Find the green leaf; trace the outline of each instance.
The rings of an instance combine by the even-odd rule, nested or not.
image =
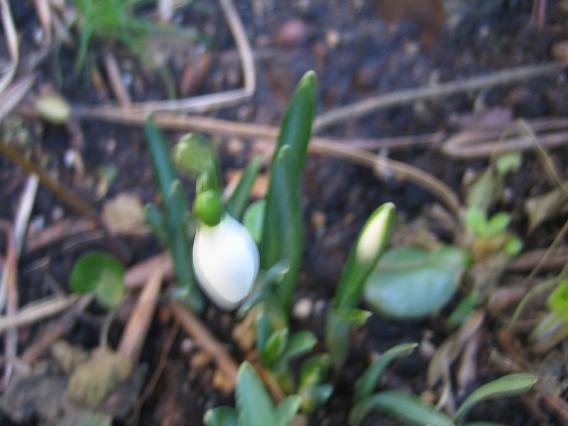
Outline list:
[[[466,205],[468,210],[472,208],[478,209],[485,214],[491,205],[500,198],[504,187],[502,177],[496,173],[493,167],[489,167],[482,173],[468,189],[466,197]]]
[[[294,333],[290,336],[288,344],[281,357],[282,360],[288,361],[294,358],[301,356],[310,352],[317,343],[317,339],[314,334],[308,331],[299,331]]]
[[[391,203],[385,203],[376,209],[369,218],[362,229],[356,242],[351,252],[344,269],[332,304],[333,308],[345,308],[350,309],[355,307],[359,302],[367,279],[375,268],[379,260],[385,251],[389,241],[394,226],[395,212],[395,206]]]
[[[99,302],[106,307],[110,309],[115,308],[120,302],[124,293],[125,286],[124,281],[124,268],[118,260],[109,254],[102,252],[92,252],[83,256],[75,262],[70,275],[70,287],[73,292],[81,294],[94,292]]]
[[[194,274],[191,260],[192,258],[192,248],[189,242],[186,219],[187,211],[183,190],[179,181],[175,180],[172,184],[166,203],[166,215],[168,222],[169,235],[168,239],[169,243],[169,248],[178,282],[182,290],[179,295],[198,312],[202,311],[204,304],[203,296],[198,288]]]
[[[146,222],[159,239],[162,244],[167,245],[168,243],[168,235],[166,226],[163,215],[159,208],[153,203],[150,203],[145,206],[144,211],[145,220]]]
[[[453,296],[460,283],[462,275],[468,264],[469,257],[468,252],[461,248],[454,246],[446,246],[432,253],[422,248],[408,247],[401,247],[388,251],[380,261],[375,272],[370,276],[365,291],[365,299],[372,308],[381,313],[388,316],[401,319],[420,318],[427,316],[439,310],[448,303]]]
[[[367,320],[372,314],[372,313],[366,310],[358,309],[337,308],[339,309],[334,309],[334,314],[339,320],[348,324],[352,327],[359,327],[365,324]]]
[[[486,225],[486,227],[482,235],[483,236],[494,236],[505,232],[510,224],[511,219],[511,215],[507,213],[501,212],[497,213],[490,218]]]
[[[559,282],[557,286],[548,298],[547,303],[548,306],[551,311],[562,318],[568,323],[568,280],[564,280]]]
[[[454,328],[460,326],[469,316],[475,309],[480,302],[480,294],[473,292],[463,298],[449,316],[446,321],[450,328]]]
[[[246,209],[243,220],[243,224],[252,236],[257,243],[261,242],[262,238],[263,226],[266,207],[266,199],[261,199],[254,202]]]
[[[323,384],[321,385],[308,387],[301,390],[302,406],[302,411],[306,413],[310,413],[314,411],[317,407],[326,402],[333,393],[333,386],[329,384]]]
[[[280,282],[289,269],[286,261],[281,261],[274,265],[267,271],[261,271],[257,276],[256,282],[251,293],[240,306],[238,313],[238,317],[242,317],[255,305],[271,294],[270,291],[271,286]]]
[[[513,152],[501,155],[497,158],[496,165],[496,170],[500,176],[504,176],[510,172],[514,172],[518,171],[521,165],[522,161],[522,157],[520,152]]]
[[[288,327],[280,330],[274,331],[269,338],[266,344],[260,354],[263,361],[266,365],[271,365],[281,356],[285,349],[288,342],[289,332]]]
[[[236,390],[236,400],[238,412],[238,420],[239,426],[264,426],[273,424],[274,418],[274,406],[264,386],[251,365],[246,361],[239,367]]]
[[[275,418],[275,424],[278,426],[289,426],[292,422],[300,407],[301,402],[301,398],[296,395],[291,395],[286,398],[280,403],[276,409]]]
[[[401,357],[410,355],[418,345],[417,343],[407,343],[403,344],[400,344],[388,350],[377,359],[364,373],[358,380],[355,385],[355,393],[353,399],[353,405],[357,404],[367,397],[370,396],[379,382],[383,372],[394,360]]]
[[[177,178],[166,140],[164,136],[154,123],[153,117],[150,114],[145,123],[145,134],[152,161],[154,172],[158,182],[160,191],[164,197],[170,192],[171,185]]]
[[[376,409],[384,412],[407,424],[419,426],[454,426],[453,421],[445,415],[439,412],[433,407],[425,403],[417,397],[400,391],[384,391],[370,396],[366,398],[359,403],[351,410],[349,418],[349,425],[359,425],[369,413]]]
[[[536,376],[529,374],[510,374],[486,384],[475,390],[461,405],[458,409],[455,415],[456,421],[460,421],[465,417],[472,407],[484,400],[493,399],[517,395],[524,393],[531,389],[538,380]]]
[[[261,267],[266,268],[285,258],[289,263],[290,269],[281,285],[276,290],[279,301],[283,308],[288,311],[299,274],[303,253],[304,226],[301,205],[301,184],[304,164],[307,154],[307,149],[311,134],[312,123],[315,111],[315,73],[308,71],[300,81],[291,100],[281,125],[272,165],[269,188],[266,198],[266,206],[261,245]]]
[[[208,410],[205,414],[204,419],[204,424],[207,426],[238,426],[238,417],[237,413],[235,409],[231,407],[219,407]]]
[[[327,375],[331,364],[331,357],[327,354],[319,354],[311,357],[301,364],[299,378],[300,388],[305,388],[317,385],[323,381]]]
[[[331,354],[334,365],[336,369],[340,367],[346,357],[351,325],[346,319],[342,319],[342,312],[356,307],[359,302],[367,280],[386,248],[394,226],[395,210],[393,203],[386,203],[377,208],[368,219],[359,235],[357,241],[352,249],[343,272],[327,318],[326,331],[326,342]]]
[[[239,182],[237,186],[227,201],[227,208],[230,214],[236,218],[241,219],[249,200],[251,191],[262,165],[261,158],[257,156],[250,161],[240,177]]]
[[[475,235],[481,235],[484,231],[487,222],[486,213],[482,210],[475,207],[471,207],[466,210],[465,215],[465,228]]]

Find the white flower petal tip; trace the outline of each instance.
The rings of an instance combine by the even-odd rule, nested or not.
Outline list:
[[[259,254],[257,246],[247,229],[240,223],[229,215],[225,215],[219,224],[212,227],[204,225],[199,226],[195,238],[193,248],[193,266],[200,285],[209,298],[218,306],[223,309],[230,310],[234,308],[246,298],[252,289],[259,267]]]

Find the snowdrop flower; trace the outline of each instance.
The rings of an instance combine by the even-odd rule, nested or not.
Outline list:
[[[193,246],[193,265],[198,280],[203,290],[215,304],[224,309],[232,309],[245,299],[252,289],[259,267],[259,255],[257,246],[246,228],[240,223],[229,215],[225,214],[217,225],[209,226],[203,223],[198,227]]]

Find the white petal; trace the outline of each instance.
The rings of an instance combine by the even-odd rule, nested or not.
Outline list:
[[[193,262],[195,273],[202,288],[209,297],[220,307],[226,309],[231,309],[237,306],[251,291],[258,271],[259,263],[259,256],[256,244],[245,227],[229,215],[225,215],[218,225],[211,227],[202,224],[198,229],[195,237],[193,249]]]

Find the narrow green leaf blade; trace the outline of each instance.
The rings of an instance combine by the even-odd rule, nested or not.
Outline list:
[[[219,407],[208,410],[205,414],[204,419],[204,424],[207,426],[238,426],[238,418],[237,413],[235,409],[231,407]]]
[[[264,386],[252,367],[248,362],[244,362],[239,369],[236,390],[236,399],[238,411],[238,422],[239,426],[266,426],[274,423],[274,406]]]
[[[145,126],[145,133],[148,149],[149,149],[154,171],[158,182],[161,193],[165,196],[169,193],[171,185],[176,178],[176,174],[165,137],[155,124],[152,116],[151,115],[146,119]]]
[[[410,355],[418,345],[417,343],[404,343],[393,347],[380,356],[365,372],[358,380],[355,386],[355,394],[353,400],[353,405],[357,404],[367,397],[370,396],[379,382],[383,372],[395,359],[405,356]]]
[[[290,336],[288,344],[281,357],[282,360],[288,361],[292,359],[306,354],[312,350],[317,343],[317,339],[314,334],[308,331],[299,331],[294,333]]]
[[[240,220],[244,212],[249,200],[250,194],[257,176],[261,168],[262,163],[260,157],[254,157],[247,165],[241,176],[237,186],[227,201],[227,209],[231,215]]]
[[[465,417],[472,407],[484,400],[493,399],[517,395],[527,392],[535,385],[538,380],[537,377],[531,374],[520,373],[518,374],[512,374],[502,377],[484,385],[474,391],[461,405],[458,409],[455,416],[456,421],[460,421]]]
[[[267,268],[282,259],[289,260],[290,270],[283,282],[277,289],[278,298],[285,311],[289,307],[297,281],[303,252],[303,239],[304,231],[301,204],[301,179],[309,141],[316,103],[315,86],[315,73],[309,71],[300,81],[292,98],[280,128],[277,145],[273,159],[270,181],[267,197],[266,211],[261,244],[261,266]]]
[[[363,400],[352,409],[349,418],[349,424],[352,426],[359,425],[370,412],[376,409],[386,413],[410,425],[421,426],[454,426],[454,422],[448,417],[442,413],[438,412],[435,408],[425,403],[417,397],[400,391],[385,391],[368,397]]]
[[[325,378],[331,366],[331,360],[329,354],[319,354],[311,357],[301,364],[299,378],[300,388],[304,388],[320,384]]]

